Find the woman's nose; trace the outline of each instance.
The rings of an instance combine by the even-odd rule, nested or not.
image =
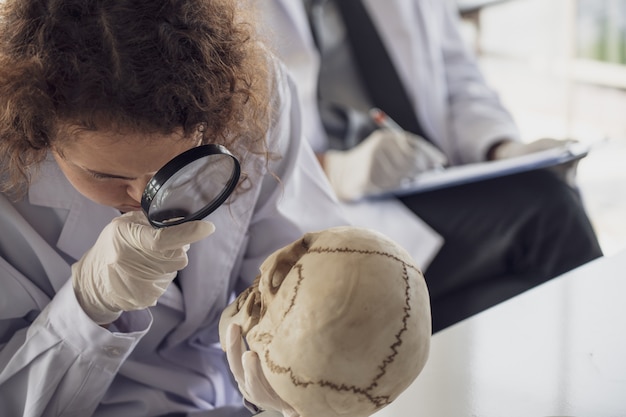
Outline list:
[[[141,203],[142,196],[145,188],[150,178],[142,178],[133,181],[128,184],[127,189],[127,193],[132,199],[138,203]]]

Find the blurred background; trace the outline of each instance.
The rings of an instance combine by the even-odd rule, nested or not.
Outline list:
[[[586,205],[606,256],[626,248],[626,0],[501,0],[497,1],[457,0],[463,13],[463,32],[469,44],[475,51],[489,84],[497,90],[519,125],[525,141],[543,137],[574,138],[593,146],[590,154],[580,162],[578,169],[578,182]]]

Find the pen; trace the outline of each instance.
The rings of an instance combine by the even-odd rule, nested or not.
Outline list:
[[[403,133],[407,132],[403,128],[383,111],[381,109],[374,107],[369,110],[369,115],[378,127],[390,129],[392,132]],[[431,171],[443,171],[448,162],[444,154],[437,149],[431,146],[427,142],[419,146],[421,151],[419,152],[429,155],[432,163]],[[408,143],[416,149],[418,146],[414,142],[410,141]],[[428,151],[429,147],[433,150]],[[425,141],[422,137],[421,141]]]
[[[386,128],[399,132],[403,132],[405,130],[399,125],[390,117],[382,110],[374,107],[370,109],[369,114],[372,119],[379,127]]]

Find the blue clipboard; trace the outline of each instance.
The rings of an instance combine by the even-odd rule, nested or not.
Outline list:
[[[579,160],[587,156],[590,146],[578,142],[559,148],[555,148],[513,158],[455,166],[439,170],[435,170],[422,173],[415,177],[407,180],[401,184],[398,188],[370,195],[366,198],[379,198],[391,196],[399,196],[429,191],[483,180],[537,169],[547,168]]]

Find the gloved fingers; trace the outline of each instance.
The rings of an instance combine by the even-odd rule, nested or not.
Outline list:
[[[114,220],[115,221],[120,221],[128,223],[145,225],[146,226],[151,226],[147,218],[143,211],[134,211],[125,213]]]
[[[362,158],[364,153],[371,154],[375,152],[388,145],[389,138],[398,134],[390,129],[378,129],[371,133],[364,139],[355,147],[347,152],[357,152],[361,154]]]
[[[296,410],[291,407],[285,408],[287,409],[282,410],[283,417],[300,417],[300,415]]]
[[[493,154],[495,160],[504,159],[514,157],[520,155],[524,153],[523,149],[526,148],[524,144],[517,141],[507,140],[497,145]]]
[[[403,132],[398,132],[387,129],[382,129],[379,134],[383,144],[372,156],[372,168],[378,165],[377,169],[389,173],[386,175],[396,176],[398,175],[403,176],[406,170],[412,170],[412,165],[416,152],[413,148],[410,143],[409,135]]]
[[[570,145],[578,141],[571,139],[563,139],[543,138],[530,142],[526,143],[515,141],[505,141],[496,148],[494,153],[495,159],[504,159],[514,157],[521,156],[551,149],[562,148],[564,149]]]
[[[561,147],[565,147],[577,142],[576,140],[570,139],[563,139],[544,138],[531,142],[526,145],[529,153]]]
[[[430,143],[425,139],[419,136],[406,131],[399,132],[387,129],[385,137],[387,142],[384,147],[392,152],[396,159],[401,158],[411,162],[416,161],[422,171],[426,168],[443,165],[447,165],[447,158],[437,147]]]
[[[215,230],[214,224],[205,220],[198,220],[158,229],[150,225],[145,215],[142,212],[136,211],[135,212],[127,213],[115,219],[112,223],[116,223],[119,233],[133,246],[139,249],[160,252],[182,248],[187,245],[203,239],[212,234]]]
[[[159,228],[160,233],[154,246],[161,250],[169,250],[181,248],[187,245],[201,240],[209,236],[215,231],[215,227],[212,222],[204,220],[196,220],[160,229]]]
[[[242,359],[243,367],[246,371],[245,376],[246,386],[250,395],[249,400],[260,406],[266,406],[263,408],[268,408],[270,402],[278,397],[274,390],[272,389],[263,372],[259,357],[256,352],[247,351],[243,354]],[[274,406],[269,408],[278,408]]]
[[[226,354],[230,369],[237,383],[239,391],[246,400],[258,407],[263,408],[276,408],[268,406],[266,397],[260,397],[256,394],[250,392],[250,389],[256,387],[254,377],[251,379],[249,366],[255,365],[246,364],[245,359],[248,352],[242,335],[241,326],[234,324],[230,324],[227,329],[226,334],[227,343],[226,344]]]
[[[407,151],[410,147],[408,136],[409,136],[408,132],[389,129],[379,129],[372,133],[369,137],[372,142],[376,141],[377,148],[382,149],[387,149],[392,148],[396,151]]]
[[[158,275],[179,271],[187,266],[188,262],[188,258],[186,248],[182,247],[170,250],[156,251],[152,248],[145,247],[132,244],[126,247],[120,246],[117,252],[114,256],[115,263],[121,270],[125,270],[128,275],[132,275],[143,274],[145,277],[154,278]]]
[[[236,324],[230,324],[227,329],[226,334],[226,354],[230,369],[241,390],[245,387],[245,375],[243,363],[243,355],[247,349],[246,349],[241,332],[241,327]],[[245,397],[246,393],[242,392]]]
[[[447,158],[441,151],[421,137],[412,134],[408,132],[392,132],[395,134],[387,136],[388,144],[377,158],[377,164],[380,164],[379,170],[388,173],[384,176],[390,181],[392,186],[396,182],[400,182],[407,178],[412,178],[421,173],[447,165]]]
[[[248,400],[254,403],[261,408],[266,409],[280,410],[284,417],[299,417],[299,414],[287,403],[279,396],[271,386],[264,374],[259,356],[256,352],[248,351],[243,354],[243,367],[246,372],[246,385],[249,395]]]
[[[165,254],[168,257],[173,257],[180,256],[179,250],[185,252],[189,249],[188,245],[205,238],[212,234],[215,230],[215,226],[210,221],[198,220],[158,229],[156,229],[150,225],[133,225],[135,233],[133,239],[134,243],[137,248]]]
[[[445,154],[438,149],[437,147],[417,135],[407,134],[407,140],[410,147],[413,151],[414,156],[422,159],[428,168],[440,167],[448,165],[448,160]]]
[[[234,324],[230,324],[226,331],[226,354],[230,369],[237,383],[242,395],[250,402],[264,409],[271,409],[280,410],[283,408],[291,408],[285,405],[269,384],[263,373],[258,355],[254,352],[248,351],[245,345],[241,332],[241,326]]]
[[[256,417],[288,417],[279,411],[273,410],[264,410],[254,415]],[[297,417],[299,416],[295,416],[293,417]]]
[[[447,158],[434,146],[430,144],[423,139],[404,131],[400,132],[392,129],[379,129],[371,134],[355,148],[347,151],[328,151],[325,155],[324,169],[337,196],[344,201],[353,201],[365,196],[396,188],[408,178],[412,178],[422,172],[442,167],[447,164]]]

